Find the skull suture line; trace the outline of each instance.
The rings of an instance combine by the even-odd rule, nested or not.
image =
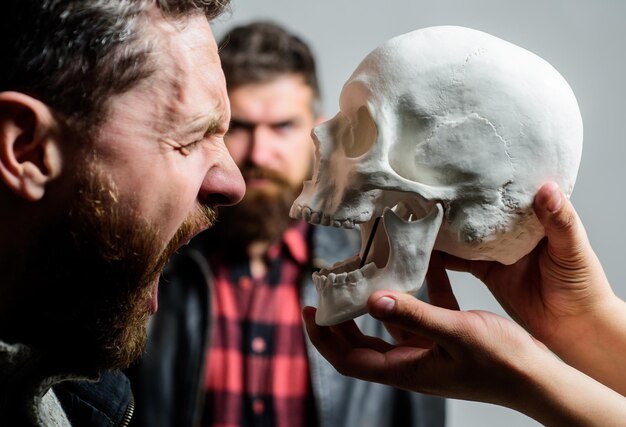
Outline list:
[[[506,264],[513,263],[533,249],[545,233],[532,210],[533,195],[546,180],[556,181],[569,197],[573,188],[582,150],[582,122],[575,96],[562,76],[544,60],[522,48],[485,33],[461,27],[444,26],[421,29],[389,40],[369,54],[346,82],[340,96],[340,111],[335,117],[315,128],[316,162],[312,180],[305,183],[302,193],[294,203],[290,216],[318,224],[350,228],[359,223],[363,242],[361,254],[313,275],[320,298],[316,321],[320,325],[336,324],[363,314],[368,296],[377,289],[396,289],[416,294],[422,284],[432,248],[467,259],[493,260]],[[360,260],[377,217],[382,216],[382,226],[377,228],[366,260]]]

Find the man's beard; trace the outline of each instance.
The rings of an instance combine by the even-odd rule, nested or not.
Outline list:
[[[97,170],[92,160],[80,174],[74,200],[67,216],[53,221],[37,234],[36,242],[28,254],[19,300],[24,304],[15,314],[15,339],[42,352],[55,363],[57,369],[92,375],[104,369],[123,368],[140,356],[144,346],[154,284],[172,253],[192,234],[211,225],[215,219],[215,212],[206,206],[198,209],[186,219],[168,244],[164,245],[158,229],[139,217],[132,207],[119,198],[114,184]]]
[[[230,255],[234,255],[243,250],[249,244],[257,241],[272,242],[279,238],[293,221],[289,217],[289,211],[293,202],[301,190],[301,185],[294,186],[279,173],[254,167],[244,167],[241,172],[246,182],[255,179],[265,179],[271,182],[267,188],[247,188],[244,198],[238,205],[220,208],[220,220],[210,233],[219,236],[221,241],[228,242]]]

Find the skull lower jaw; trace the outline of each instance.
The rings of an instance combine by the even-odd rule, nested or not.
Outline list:
[[[333,265],[332,267],[313,274],[313,278],[319,297],[319,304],[315,322],[321,325],[333,325],[352,319],[365,313],[368,297],[377,290],[388,289],[416,294],[421,287],[425,276],[432,248],[443,219],[443,208],[437,203],[425,217],[412,221],[405,220],[390,209],[386,209],[382,218],[382,226],[377,228],[374,242],[365,263],[359,255]],[[362,231],[362,241],[367,242],[373,222],[377,219],[372,218],[367,224],[363,224],[362,230],[367,230],[367,235]]]

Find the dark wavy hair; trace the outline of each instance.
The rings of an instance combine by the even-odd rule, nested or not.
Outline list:
[[[145,34],[145,23],[149,10],[156,6],[166,18],[178,20],[196,14],[204,14],[209,20],[222,13],[228,5],[229,0],[3,0],[2,11],[0,15],[0,57],[4,63],[0,67],[0,91],[18,91],[38,99],[46,104],[69,123],[87,129],[100,123],[106,115],[107,103],[111,96],[125,92],[155,72],[155,63],[149,59],[153,44]]]
[[[320,92],[316,70],[316,63],[310,48],[302,39],[273,22],[260,21],[236,27],[225,34],[219,43],[220,47],[219,54],[229,91],[245,84],[263,83],[285,74],[300,74],[304,79],[306,84],[313,90],[314,98],[313,111],[317,116],[320,112]]]

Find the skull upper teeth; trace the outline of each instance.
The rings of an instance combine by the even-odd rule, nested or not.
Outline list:
[[[326,213],[312,210],[311,208],[307,206],[293,205],[290,211],[290,216],[293,218],[300,218],[312,224],[317,224],[339,228],[353,229],[356,226],[354,220],[347,218],[336,218]]]

